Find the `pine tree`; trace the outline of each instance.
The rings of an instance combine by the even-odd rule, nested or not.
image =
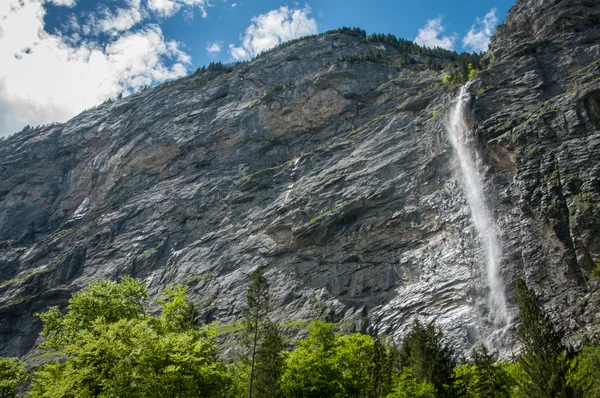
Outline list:
[[[490,353],[485,345],[481,345],[480,347],[475,349],[473,353],[474,376],[475,376],[473,389],[474,396],[479,397],[499,397],[497,398],[509,397],[511,385],[509,376],[506,370],[500,364],[496,362],[494,353]]]
[[[242,309],[243,321],[242,343],[248,351],[250,364],[249,398],[252,398],[253,392],[255,375],[256,355],[259,348],[261,340],[264,335],[264,327],[269,322],[268,315],[270,311],[270,302],[269,285],[261,270],[257,269],[251,275],[251,279],[246,297],[246,306]]]
[[[374,344],[373,349],[372,367],[371,376],[371,387],[367,394],[368,398],[386,397],[391,392],[392,384],[392,375],[394,363],[394,351],[395,347],[391,346],[388,341],[384,340],[381,336],[378,336],[373,339]]]
[[[519,339],[522,345],[522,353],[520,361],[525,372],[530,380],[525,381],[521,387],[528,397],[536,398],[559,397],[574,397],[574,391],[567,385],[567,375],[570,367],[571,351],[566,349],[562,342],[562,333],[556,331],[550,317],[544,310],[539,298],[526,284],[522,279],[517,279],[517,301],[521,318],[521,326],[519,330]]]
[[[407,367],[412,369],[412,374],[417,382],[430,382],[434,387],[440,397],[448,397],[453,396],[452,388],[453,384],[453,370],[455,366],[454,353],[450,346],[446,345],[442,341],[443,336],[441,330],[437,329],[433,322],[425,325],[416,319],[411,330],[404,339],[401,346],[399,357],[402,370]]]
[[[276,398],[281,396],[280,387],[280,380],[283,370],[284,360],[281,354],[284,348],[282,339],[276,326],[268,321],[263,328],[263,336],[262,341],[256,352],[256,358],[254,372],[254,396],[257,398]]]

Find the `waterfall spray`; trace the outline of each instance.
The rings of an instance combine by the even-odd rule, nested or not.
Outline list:
[[[455,150],[459,161],[462,177],[462,183],[470,209],[473,221],[485,252],[487,277],[490,290],[489,305],[494,317],[495,325],[507,324],[509,320],[503,283],[499,273],[499,268],[501,256],[501,248],[499,244],[494,223],[485,202],[482,182],[470,153],[464,142],[464,137],[468,130],[465,115],[466,107],[469,97],[466,86],[463,86],[452,110],[451,116],[446,124],[446,128],[451,144]]]

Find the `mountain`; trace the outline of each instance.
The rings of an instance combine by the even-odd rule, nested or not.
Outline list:
[[[462,60],[445,50],[427,50],[387,36],[366,37],[360,30],[342,29],[286,44],[234,68],[216,66],[86,111],[66,123],[24,130],[0,143],[0,355],[22,355],[34,348],[42,323],[33,315],[52,305],[64,306],[71,294],[95,280],[131,275],[144,281],[154,295],[171,283],[186,284],[203,322],[220,321],[222,333],[235,329],[251,271],[264,266],[276,303],[275,317],[291,334],[302,333],[303,321],[319,318],[342,322],[347,328],[403,336],[414,316],[436,322],[462,351],[483,340],[506,352],[512,349],[517,318],[514,300],[515,278],[522,277],[541,294],[550,313],[573,341],[597,334],[600,312],[599,282],[592,275],[600,256],[600,0],[519,0],[494,36],[479,73],[465,86],[461,122],[466,132],[464,139],[481,181],[478,185],[499,245],[497,270],[507,302],[509,317],[499,323],[490,302],[486,241],[473,221],[473,207],[465,188],[462,164],[449,140],[449,120],[457,106],[458,86],[444,81],[438,66]]]

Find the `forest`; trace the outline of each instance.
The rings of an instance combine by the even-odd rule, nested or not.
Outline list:
[[[295,342],[289,341],[269,316],[273,305],[267,280],[261,269],[252,272],[242,313],[242,326],[233,347],[218,343],[218,334],[214,324],[199,325],[194,305],[188,301],[185,286],[176,285],[162,291],[162,296],[154,303],[150,301],[148,290],[140,280],[124,277],[118,282],[104,280],[91,283],[88,287],[73,295],[64,311],[55,306],[38,315],[43,323],[43,343],[38,347],[39,357],[47,358],[45,365],[33,368],[18,358],[0,358],[0,397],[135,397],[288,397],[292,398],[333,397],[397,398],[422,397],[600,397],[600,347],[589,344],[577,351],[564,344],[561,332],[555,329],[538,296],[520,279],[517,283],[517,298],[521,321],[519,332],[520,353],[510,361],[498,361],[495,353],[483,345],[474,348],[469,358],[460,355],[445,341],[443,332],[433,324],[414,319],[410,332],[398,344],[388,336],[341,332],[338,325],[316,320],[310,323],[306,337]]]

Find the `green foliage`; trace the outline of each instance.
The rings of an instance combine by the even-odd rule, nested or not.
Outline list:
[[[281,83],[276,85],[272,87],[268,90],[264,92],[262,98],[266,101],[270,101],[274,100],[276,95],[282,91],[286,89],[290,89],[295,87],[296,86],[296,82],[290,82],[286,84]]]
[[[363,54],[359,55],[348,55],[339,57],[335,62],[368,62],[383,63],[384,59],[379,49],[375,50],[374,53],[371,49],[367,49]]]
[[[254,385],[255,390],[254,397],[276,398],[280,396],[280,379],[283,371],[284,361],[282,354],[284,349],[284,345],[276,325],[268,322],[263,328],[261,345],[257,348],[254,375],[255,378]]]
[[[242,344],[246,350],[246,357],[250,364],[249,391],[248,396],[267,397],[271,396],[276,397],[279,389],[278,382],[281,371],[282,362],[279,358],[283,345],[276,326],[272,324],[268,316],[271,309],[271,298],[269,292],[269,285],[261,269],[257,269],[251,275],[251,279],[246,296],[246,305],[242,310],[243,319],[242,323],[243,327],[241,338]],[[255,379],[257,379],[257,384],[255,389]]]
[[[240,361],[227,365],[227,374],[231,381],[229,391],[230,392],[226,395],[230,398],[248,398],[248,382],[250,375],[250,365],[245,362]]]
[[[340,33],[349,35],[354,36],[360,38],[366,38],[366,31],[357,27],[350,28],[348,27],[344,27],[333,30],[327,32],[330,33]]]
[[[447,396],[452,395],[453,377],[453,370],[455,366],[454,354],[451,348],[442,341],[443,336],[441,330],[437,329],[433,323],[424,325],[417,318],[413,324],[411,331],[406,335],[400,349],[399,358],[402,371],[406,368],[411,368],[412,375],[414,376],[418,383],[427,382],[432,384],[437,392],[443,396]]]
[[[335,336],[332,325],[314,321],[309,327],[309,337],[298,342],[295,350],[285,358],[285,369],[281,379],[281,388],[285,397],[292,398],[318,398],[343,397],[344,390],[341,381],[341,375],[335,359]]]
[[[157,299],[158,304],[162,306],[162,311],[159,317],[153,319],[153,326],[161,333],[176,332],[188,330],[194,327],[197,314],[193,304],[187,301],[187,287],[179,285],[172,287],[168,287],[161,292],[166,299]]]
[[[517,363],[498,362],[484,345],[474,350],[471,362],[456,366],[452,350],[443,341],[443,333],[432,324],[423,324],[416,320],[398,350],[388,338],[380,336],[376,338],[361,334],[339,334],[340,328],[328,323],[314,322],[310,324],[308,337],[298,341],[294,351],[284,353],[284,343],[277,327],[268,317],[272,305],[267,281],[261,270],[252,273],[243,314],[241,340],[246,349],[246,359],[227,366],[217,359],[216,326],[195,327],[195,308],[187,299],[185,286],[166,288],[157,302],[161,307],[159,314],[151,315],[147,308],[147,290],[141,282],[125,277],[119,282],[95,282],[71,298],[63,315],[55,306],[41,316],[48,341],[44,345],[54,349],[46,359],[55,359],[34,372],[28,396],[33,398],[84,397],[164,397],[299,398],[497,397],[600,397],[600,347],[585,347],[576,359],[562,343],[562,335],[555,330],[538,297],[520,279],[517,284],[517,297],[522,323],[519,334],[523,352]],[[27,379],[24,363],[15,358],[0,358],[0,397],[14,397]]]
[[[569,379],[569,384],[577,391],[583,392],[585,397],[600,398],[600,347],[596,346],[592,347],[585,347],[579,354],[576,359],[577,363],[577,367],[570,372]]]
[[[282,391],[285,397],[301,397],[305,398],[314,397],[363,397],[373,389],[372,379],[373,371],[374,342],[371,337],[359,334],[353,334],[344,336],[336,335],[333,330],[333,325],[320,322],[313,322],[310,326],[310,331],[307,339],[299,341],[296,350],[286,356],[285,363],[285,370],[281,380]]]
[[[336,336],[334,350],[334,358],[340,374],[340,380],[346,397],[363,397],[367,391],[371,390],[371,378],[373,370],[372,360],[374,355],[374,344],[373,340],[370,336],[362,334],[354,333],[354,334],[343,336]]]
[[[454,371],[455,375],[455,393],[459,396],[471,398],[498,397],[510,397],[515,382],[502,362],[496,362],[493,354],[489,353],[485,345],[475,349],[473,353],[473,363],[457,366]]]
[[[166,396],[179,397],[199,396],[208,397],[223,397],[229,382],[224,365],[216,360],[216,343],[213,332],[208,329],[161,333],[147,320],[124,319],[108,324],[100,317],[91,329],[78,334],[77,339],[62,348],[70,358],[63,363],[54,363],[46,365],[36,372],[31,392],[31,397],[90,397],[94,396],[105,397],[162,397]]]
[[[468,80],[470,80],[474,79],[477,75],[479,71],[478,69],[473,68],[472,64],[469,64],[468,67]]]
[[[122,319],[141,319],[146,316],[144,311],[148,295],[147,288],[138,280],[128,277],[122,277],[119,283],[106,280],[91,283],[88,287],[72,296],[67,307],[67,312],[64,316],[57,307],[50,307],[46,313],[37,314],[45,325],[40,335],[49,338],[40,348],[53,348],[57,349],[61,346],[70,343],[77,334],[91,329],[95,320],[101,317],[108,323],[116,322]]]
[[[371,369],[371,383],[370,388],[367,394],[367,398],[386,397],[392,390],[392,376],[394,373],[394,366],[397,359],[397,350],[389,338],[385,338],[385,336],[377,336],[373,342],[373,353]]]
[[[521,388],[526,395],[533,398],[552,397],[568,397],[573,396],[574,392],[567,382],[567,375],[571,367],[571,354],[562,343],[562,334],[555,330],[550,317],[544,310],[538,296],[528,288],[522,279],[517,279],[517,301],[521,318],[521,326],[519,330],[519,339],[522,345],[522,354],[519,360],[523,370],[530,380],[524,380]]]
[[[438,117],[438,112],[437,110],[433,110],[432,113],[432,118],[435,119]]]
[[[596,263],[596,267],[592,270],[591,275],[592,278],[600,279],[600,261],[597,261]]]
[[[433,398],[437,396],[436,390],[432,383],[425,381],[419,382],[413,375],[412,369],[409,367],[404,367],[401,375],[395,379],[393,392],[386,396],[389,398]]]
[[[187,397],[191,396],[226,397],[231,383],[224,364],[217,360],[216,333],[209,327],[198,330],[194,327],[194,308],[187,300],[185,287],[177,286],[162,291],[164,298],[157,301],[163,309],[158,316],[151,316],[146,312],[147,290],[141,282],[130,278],[122,278],[119,283],[103,281],[93,283],[72,297],[63,316],[56,306],[40,316],[44,323],[43,333],[50,338],[44,346],[59,349],[67,358],[65,362],[46,364],[35,373],[30,393],[31,397]]]
[[[26,364],[17,358],[6,358],[0,357],[0,397],[4,398],[17,397],[17,388],[27,380],[28,376],[26,372]]]

